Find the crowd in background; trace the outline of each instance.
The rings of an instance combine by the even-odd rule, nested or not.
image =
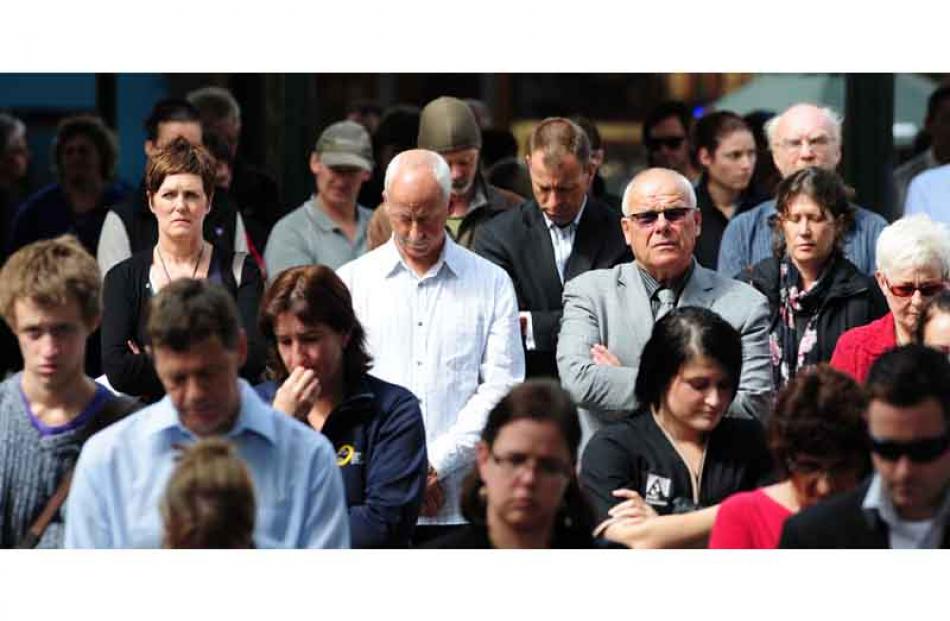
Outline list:
[[[229,91],[211,86],[157,102],[145,122],[147,164],[136,188],[115,179],[116,137],[99,117],[81,114],[61,121],[52,146],[57,181],[42,189],[27,188],[26,126],[12,115],[0,114],[0,311],[5,319],[0,343],[0,543],[4,547],[491,547],[936,548],[950,543],[950,86],[930,97],[922,151],[892,173],[903,214],[891,222],[861,204],[841,174],[842,120],[835,110],[804,102],[770,115],[709,111],[696,120],[682,102],[662,102],[643,121],[648,163],[614,196],[598,173],[608,155],[595,123],[581,116],[546,118],[532,127],[521,156],[511,133],[490,128],[490,111],[480,101],[441,96],[422,107],[360,105],[319,133],[307,158],[314,191],[301,205],[283,205],[273,176],[241,160],[241,108]]]

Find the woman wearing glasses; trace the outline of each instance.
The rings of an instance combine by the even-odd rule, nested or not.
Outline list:
[[[890,312],[867,325],[852,329],[841,336],[831,359],[832,366],[849,374],[863,384],[873,363],[885,350],[912,342],[915,329],[923,307],[930,299],[944,291],[950,278],[950,237],[944,225],[933,221],[923,213],[897,220],[882,231],[877,242],[877,282],[884,295]]]
[[[854,488],[870,471],[868,436],[863,416],[867,405],[867,398],[859,385],[847,375],[833,369],[825,363],[801,371],[783,390],[777,400],[775,410],[769,420],[769,442],[777,471],[785,475],[782,481],[763,488],[730,496],[720,505],[710,537],[709,548],[769,549],[778,547],[783,525],[788,517],[834,494]]]
[[[705,547],[720,502],[736,492],[753,489],[771,481],[771,460],[760,423],[753,419],[723,417],[735,396],[742,366],[742,345],[739,333],[715,312],[699,307],[681,307],[672,311],[655,324],[652,335],[645,345],[635,384],[636,399],[643,407],[631,416],[599,430],[587,445],[582,462],[581,481],[592,503],[599,525],[596,532],[609,540],[631,547]]]
[[[490,413],[477,448],[475,469],[466,482],[461,499],[463,515],[471,522],[459,530],[427,544],[429,548],[586,548],[592,546],[592,522],[590,510],[580,490],[575,476],[577,451],[581,433],[576,408],[567,393],[553,380],[528,380],[513,388]]]
[[[756,144],[750,128],[742,118],[732,112],[720,111],[704,115],[695,126],[694,137],[697,159],[703,171],[696,188],[697,206],[702,214],[702,233],[697,240],[694,253],[701,266],[716,270],[720,243],[723,233],[730,219],[736,214],[759,203],[758,197],[748,197],[747,192],[755,167],[757,156]]]
[[[849,329],[866,324],[882,316],[887,310],[884,298],[871,278],[863,274],[845,258],[841,249],[842,239],[854,216],[853,209],[848,200],[848,191],[836,173],[817,167],[808,167],[784,178],[777,188],[774,256],[757,263],[742,277],[768,298],[772,314],[769,339],[774,387],[779,389],[792,379],[800,368],[830,360],[839,337]]]

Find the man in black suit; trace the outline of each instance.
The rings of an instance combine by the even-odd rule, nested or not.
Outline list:
[[[565,118],[548,118],[541,122],[529,136],[527,161],[534,198],[497,216],[483,226],[475,236],[473,250],[505,269],[515,285],[526,352],[526,377],[543,376],[558,377],[555,357],[556,343],[562,311],[562,292],[564,283],[577,275],[592,269],[607,268],[632,259],[621,232],[620,214],[604,203],[590,197],[588,192],[594,171],[589,138],[577,124]]]
[[[908,345],[886,352],[872,365],[867,382],[869,398],[868,424],[875,475],[856,489],[813,506],[786,521],[780,542],[782,548],[950,548],[950,362],[942,352],[919,345]]]

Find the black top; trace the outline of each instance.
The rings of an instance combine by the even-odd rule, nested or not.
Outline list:
[[[114,389],[150,402],[164,396],[164,390],[157,376],[151,358],[143,352],[146,341],[145,312],[152,295],[149,273],[152,261],[152,248],[137,253],[113,267],[106,276],[103,287],[102,346],[103,369]],[[262,280],[255,262],[248,256],[244,257],[240,286],[236,283],[232,270],[233,253],[213,246],[209,271],[208,280],[222,284],[235,298],[242,324],[248,339],[248,357],[240,374],[253,383],[257,381],[264,367],[266,349],[257,327],[257,313],[262,291]],[[126,343],[132,339],[143,351],[139,354],[133,354]]]
[[[727,417],[710,433],[700,479],[699,502],[695,503],[689,470],[650,412],[643,410],[632,416],[600,429],[592,438],[584,451],[580,481],[594,510],[597,524],[608,518],[608,510],[623,500],[612,495],[615,489],[626,488],[637,492],[661,515],[683,512],[716,505],[733,493],[754,489],[771,481],[771,461],[761,424],[753,419]]]
[[[810,301],[807,312],[795,313],[800,337],[805,323],[815,312],[819,315],[816,323],[817,339],[817,361],[830,361],[839,337],[846,331],[869,323],[885,315],[888,311],[886,300],[873,278],[864,274],[844,256],[837,254],[831,260],[826,273],[821,276],[822,281],[828,280],[822,297]],[[768,257],[741,274],[739,280],[752,285],[768,299],[771,313],[770,332],[774,331],[780,317],[781,295],[780,258]]]
[[[708,176],[704,172],[696,186],[697,207],[700,211],[702,219],[701,232],[696,241],[694,255],[698,263],[707,269],[716,270],[717,266],[719,250],[724,232],[730,220],[716,206],[708,190]],[[763,200],[760,196],[752,197],[743,192],[738,201],[733,217],[758,205]]]
[[[853,489],[833,496],[792,516],[784,522],[779,548],[834,549],[885,549],[890,547],[888,527],[876,510],[861,508],[873,477],[869,477],[865,482]],[[950,524],[944,527],[944,534],[941,549],[950,548]]]
[[[487,527],[483,524],[468,523],[449,533],[424,544],[421,548],[438,549],[489,549],[494,548],[488,536]],[[599,547],[617,547],[605,542],[596,542],[589,534],[576,531],[569,531],[565,529],[556,529],[550,549],[583,549]]]

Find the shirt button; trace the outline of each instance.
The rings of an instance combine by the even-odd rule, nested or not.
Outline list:
[[[417,324],[418,327],[422,327],[423,324],[420,320]]]

